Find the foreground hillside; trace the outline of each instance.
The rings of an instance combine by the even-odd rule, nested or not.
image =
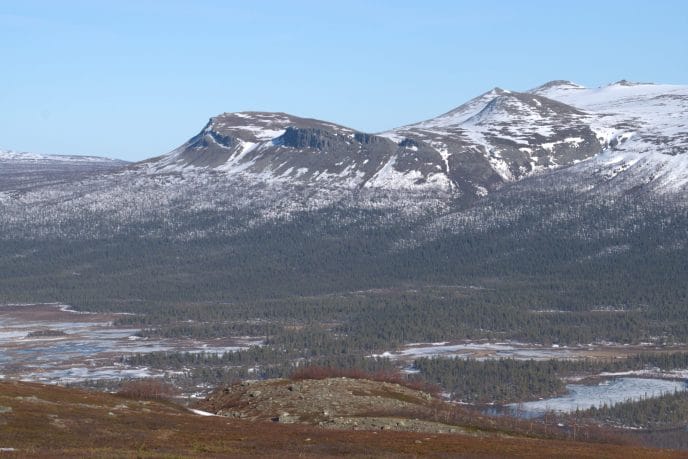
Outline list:
[[[3,457],[301,457],[418,457],[495,457],[548,457],[673,458],[682,456],[674,452],[611,444],[595,444],[504,435],[497,431],[466,434],[448,434],[381,431],[349,431],[331,430],[303,425],[284,425],[272,422],[249,421],[225,417],[198,415],[170,402],[133,400],[122,396],[35,384],[3,381],[0,385],[0,446]]]

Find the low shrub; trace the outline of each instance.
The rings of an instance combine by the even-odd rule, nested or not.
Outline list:
[[[160,379],[152,378],[125,381],[118,389],[117,394],[130,398],[152,400],[161,400],[171,398],[179,394],[179,391],[172,385]]]

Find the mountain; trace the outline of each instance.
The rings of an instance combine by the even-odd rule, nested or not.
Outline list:
[[[138,299],[207,301],[353,291],[419,283],[424,284],[478,285],[482,282],[527,282],[533,295],[551,299],[538,285],[544,278],[565,292],[574,285],[599,285],[595,299],[584,300],[572,292],[564,302],[581,309],[591,304],[634,304],[638,295],[672,305],[684,292],[688,239],[683,229],[687,223],[688,156],[685,152],[688,86],[617,83],[591,90],[567,81],[555,81],[521,93],[496,88],[436,118],[377,134],[367,134],[336,124],[279,113],[246,112],[214,116],[198,134],[170,153],[131,165],[95,161],[104,170],[35,181],[26,172],[6,174],[0,194],[0,237],[4,242],[0,269],[13,275],[0,279],[0,296],[10,300],[84,302],[103,308],[107,301]],[[45,279],[36,287],[35,277]]]
[[[688,114],[688,87],[675,85],[659,85],[643,83],[633,83],[622,80],[602,88],[590,89],[567,82],[551,82],[529,91],[533,94],[550,98],[573,105],[596,115],[590,124],[604,139],[606,144],[618,151],[625,152],[676,155],[688,153],[688,127],[686,121]]]
[[[352,212],[384,212],[383,224],[412,226],[421,219],[425,228],[404,241],[414,246],[438,227],[453,233],[461,229],[449,215],[481,214],[470,221],[484,225],[493,203],[523,196],[538,203],[554,194],[565,194],[567,201],[630,195],[648,202],[659,199],[682,202],[688,187],[688,86],[639,84],[623,81],[592,90],[568,81],[553,81],[526,92],[493,89],[436,118],[373,135],[328,122],[279,113],[252,112],[226,113],[212,118],[198,134],[172,152],[135,164],[90,157],[46,156],[5,152],[0,154],[0,202],[4,206],[0,222],[6,235],[67,237],[75,228],[82,237],[97,238],[113,234],[110,227],[115,224],[115,233],[134,234],[140,230],[151,236],[190,239],[250,232],[262,222],[340,207],[352,225],[357,221]],[[510,204],[509,215],[523,207]],[[84,220],[84,212],[95,214]],[[232,218],[218,217],[229,212]]]
[[[322,187],[442,192],[469,199],[485,195],[507,183],[598,158],[591,173],[611,179],[621,172],[634,183],[657,181],[656,189],[684,188],[686,167],[688,102],[688,86],[636,84],[623,81],[592,90],[568,81],[553,81],[527,92],[516,92],[495,88],[438,117],[375,135],[360,132],[328,122],[302,118],[282,113],[247,112],[222,114],[211,119],[200,133],[169,154],[147,161],[144,168],[149,173],[183,173],[213,171],[231,177],[241,176],[257,182],[279,182]]]
[[[388,213],[381,221],[412,226],[415,219],[426,220],[425,227],[436,227],[453,213],[482,212],[493,202],[518,194],[533,198],[541,194],[564,193],[569,200],[629,195],[648,201],[659,199],[682,202],[688,187],[688,86],[639,84],[623,81],[592,90],[567,81],[553,81],[526,92],[493,89],[436,118],[373,135],[328,122],[278,113],[251,112],[227,113],[213,117],[199,133],[174,151],[136,164],[91,157],[50,156],[8,152],[0,152],[0,202],[4,206],[0,222],[7,234],[66,236],[74,229],[92,239],[111,234],[110,225],[127,234],[146,228],[146,234],[185,239],[250,231],[259,222],[340,207],[346,213],[372,210]],[[83,211],[96,213],[85,224]],[[231,220],[216,216],[231,211]]]

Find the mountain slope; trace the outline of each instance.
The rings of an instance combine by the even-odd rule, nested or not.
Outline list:
[[[495,89],[452,111],[435,119],[397,129],[386,134],[393,137],[403,136],[420,139],[429,143],[442,153],[448,165],[451,179],[467,193],[481,195],[505,182],[516,180],[530,173],[568,164],[588,158],[599,152],[603,147],[589,126],[589,117],[583,112],[570,106],[542,97]]]
[[[622,80],[602,88],[590,89],[567,82],[552,82],[529,91],[533,94],[548,97],[594,113],[593,127],[602,133],[606,142],[619,151],[642,153],[659,153],[671,155],[688,153],[688,86],[635,83]]]
[[[605,188],[624,192],[641,189],[662,194],[684,194],[688,189],[688,86],[633,83],[622,80],[606,87],[590,89],[567,82],[553,82],[531,90],[533,94],[543,95],[575,106],[594,114],[591,126],[607,146],[604,153],[570,171],[584,180],[595,176],[605,183]]]

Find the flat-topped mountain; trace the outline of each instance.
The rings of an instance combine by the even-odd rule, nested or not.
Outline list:
[[[282,113],[244,112],[219,115],[211,119],[201,132],[173,152],[148,163],[149,170],[157,172],[184,172],[206,170],[218,171],[230,176],[241,174],[265,181],[286,181],[341,186],[348,188],[403,188],[416,189],[433,188],[449,190],[450,186],[442,156],[428,145],[410,140],[398,142],[379,136],[364,133],[328,122],[302,118]]]

